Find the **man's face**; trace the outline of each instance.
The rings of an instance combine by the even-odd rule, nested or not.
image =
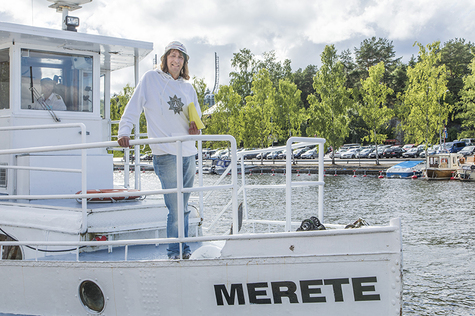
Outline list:
[[[54,85],[49,83],[42,83],[41,86],[42,93],[46,96],[50,96],[53,91]]]

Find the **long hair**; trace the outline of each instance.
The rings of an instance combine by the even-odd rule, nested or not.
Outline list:
[[[183,56],[184,57],[184,61],[182,69],[180,71],[180,76],[186,80],[188,80],[190,79],[188,66],[188,57],[181,52],[180,52]],[[172,50],[169,50],[168,52],[161,57],[161,70],[166,73],[168,73],[168,70],[167,59]]]

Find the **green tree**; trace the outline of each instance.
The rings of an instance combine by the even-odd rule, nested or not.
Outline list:
[[[402,58],[395,58],[396,55],[392,41],[382,38],[376,39],[376,37],[372,37],[371,39],[366,39],[361,43],[360,48],[355,48],[355,57],[358,71],[360,72],[360,79],[366,79],[369,74],[369,68],[383,61],[386,69],[385,76],[383,81],[387,84],[389,83],[389,75],[392,71],[395,64]]]
[[[118,122],[121,118],[125,108],[133,94],[135,88],[127,84],[119,94],[112,97],[110,101],[110,113],[111,121],[115,121]],[[111,134],[113,139],[117,139],[118,131],[118,124],[112,124],[111,129]]]
[[[256,71],[260,71],[261,69],[265,69],[269,72],[269,76],[275,88],[277,89],[279,85],[279,80],[286,79],[290,80],[292,75],[291,65],[290,67],[291,62],[289,59],[285,59],[283,63],[277,61],[274,50],[269,52],[263,52],[263,60],[258,60],[256,63]]]
[[[202,78],[198,78],[194,75],[192,85],[197,93],[198,101],[199,102],[201,111],[204,112],[209,107],[205,105],[205,97],[207,88],[206,84]]]
[[[475,138],[475,58],[473,58],[475,55],[472,55],[472,60],[469,69],[471,70],[471,74],[463,78],[463,88],[460,92],[460,98],[459,107],[461,111],[458,113],[457,118],[461,120],[463,129],[458,138]]]
[[[295,136],[301,136],[300,126],[306,119],[306,113],[304,108],[300,106],[301,102],[300,96],[301,92],[296,85],[288,80],[280,80],[276,98],[275,109],[274,107],[273,115],[275,124],[275,128],[278,133],[279,141],[286,143],[285,142],[288,137]]]
[[[346,80],[343,64],[338,59],[337,52],[334,45],[327,45],[321,55],[322,65],[314,78],[314,87],[316,95],[308,95],[310,106],[308,111],[309,123],[308,121],[307,135],[315,135],[326,138],[328,145],[333,147],[335,150],[342,145],[349,132],[348,127],[349,122],[348,113],[351,103],[350,96],[351,90],[345,86]],[[334,156],[331,164],[335,164]]]
[[[111,121],[118,122],[121,118],[126,106],[128,103],[134,92],[135,88],[127,84],[123,89],[120,94],[113,96],[110,101]],[[147,128],[145,114],[142,112],[139,119],[139,133],[143,134],[147,133]],[[118,131],[118,124],[111,124],[111,135],[113,140],[117,139]],[[151,151],[147,144],[144,148],[140,148],[142,153]],[[120,152],[114,151],[114,156],[120,156],[124,154]],[[132,132],[134,135],[135,131],[135,127]]]
[[[339,56],[339,60],[343,63],[344,67],[344,72],[346,76],[347,79],[346,84],[347,88],[353,88],[359,84],[359,81],[360,73],[357,69],[357,66],[353,60],[351,51],[348,49],[342,52]]]
[[[225,85],[220,87],[219,91],[215,96],[216,101],[215,110],[209,117],[204,117],[204,123],[207,127],[203,130],[204,134],[228,134],[233,136],[239,145],[241,140],[242,130],[241,117],[240,111],[241,107],[240,103],[242,98],[235,92],[231,86]],[[221,146],[224,144],[215,144],[215,146]]]
[[[316,74],[318,69],[316,65],[308,65],[303,71],[300,67],[296,72],[293,73],[293,81],[301,92],[301,96],[302,104],[306,110],[309,106],[308,99],[307,100],[308,95],[312,94],[314,90],[313,87],[313,78]]]
[[[459,104],[461,96],[459,92],[463,89],[464,85],[463,79],[471,73],[469,66],[473,56],[470,52],[474,46],[471,42],[465,43],[465,39],[455,39],[444,43],[444,46],[440,49],[441,57],[439,65],[445,64],[447,72],[447,86],[448,92],[445,99],[445,102],[453,105]],[[460,122],[449,122],[448,125],[454,125],[459,126]],[[459,112],[459,107],[455,108],[457,115]],[[453,116],[457,119],[458,115]]]
[[[424,47],[421,43],[416,43],[419,48],[419,62],[413,67],[409,67],[407,71],[408,79],[408,86],[402,98],[403,101],[401,113],[402,117],[402,128],[405,132],[405,140],[411,142],[426,144],[426,151],[429,143],[435,143],[439,133],[448,119],[452,106],[448,104],[443,104],[447,88],[446,68],[445,65],[436,66],[440,63],[441,55],[439,48],[440,42],[435,42]]]
[[[256,61],[253,55],[249,49],[243,48],[238,53],[234,53],[231,62],[231,66],[237,70],[229,73],[230,80],[230,84],[235,92],[237,92],[241,96],[241,100],[244,104],[247,96],[251,95],[252,82],[253,76],[256,72],[255,70],[256,66]]]
[[[246,104],[243,109],[242,121],[244,126],[242,137],[243,142],[245,147],[266,147],[273,142],[274,138],[275,123],[272,120],[272,116],[274,112],[275,105],[275,89],[270,78],[269,72],[265,69],[261,69],[254,77],[252,83],[252,95],[246,96]]]
[[[385,70],[383,61],[369,68],[369,77],[365,80],[361,80],[361,84],[363,92],[363,103],[359,109],[359,113],[368,127],[369,135],[365,136],[364,139],[374,143],[377,151],[377,146],[383,142],[387,138],[386,134],[379,133],[380,129],[390,121],[394,114],[393,111],[386,106],[388,95],[392,94],[393,90],[389,88],[382,82]],[[377,154],[375,163],[379,165],[379,159]]]

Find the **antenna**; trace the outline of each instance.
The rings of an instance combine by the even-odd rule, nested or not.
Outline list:
[[[213,96],[217,91],[219,86],[219,58],[216,52],[215,53],[215,81],[214,88],[213,88],[212,92]]]
[[[62,12],[62,30],[77,31],[76,29],[79,25],[79,18],[77,17],[68,16],[69,11],[73,11],[82,8],[80,5],[92,2],[92,0],[47,0],[54,3],[48,7],[53,8],[58,12]]]

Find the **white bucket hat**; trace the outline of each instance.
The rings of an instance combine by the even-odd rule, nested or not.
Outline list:
[[[171,41],[165,48],[164,56],[167,52],[173,49],[177,50],[183,53],[187,61],[188,59],[189,61],[189,56],[185,47],[183,44],[177,41]]]

